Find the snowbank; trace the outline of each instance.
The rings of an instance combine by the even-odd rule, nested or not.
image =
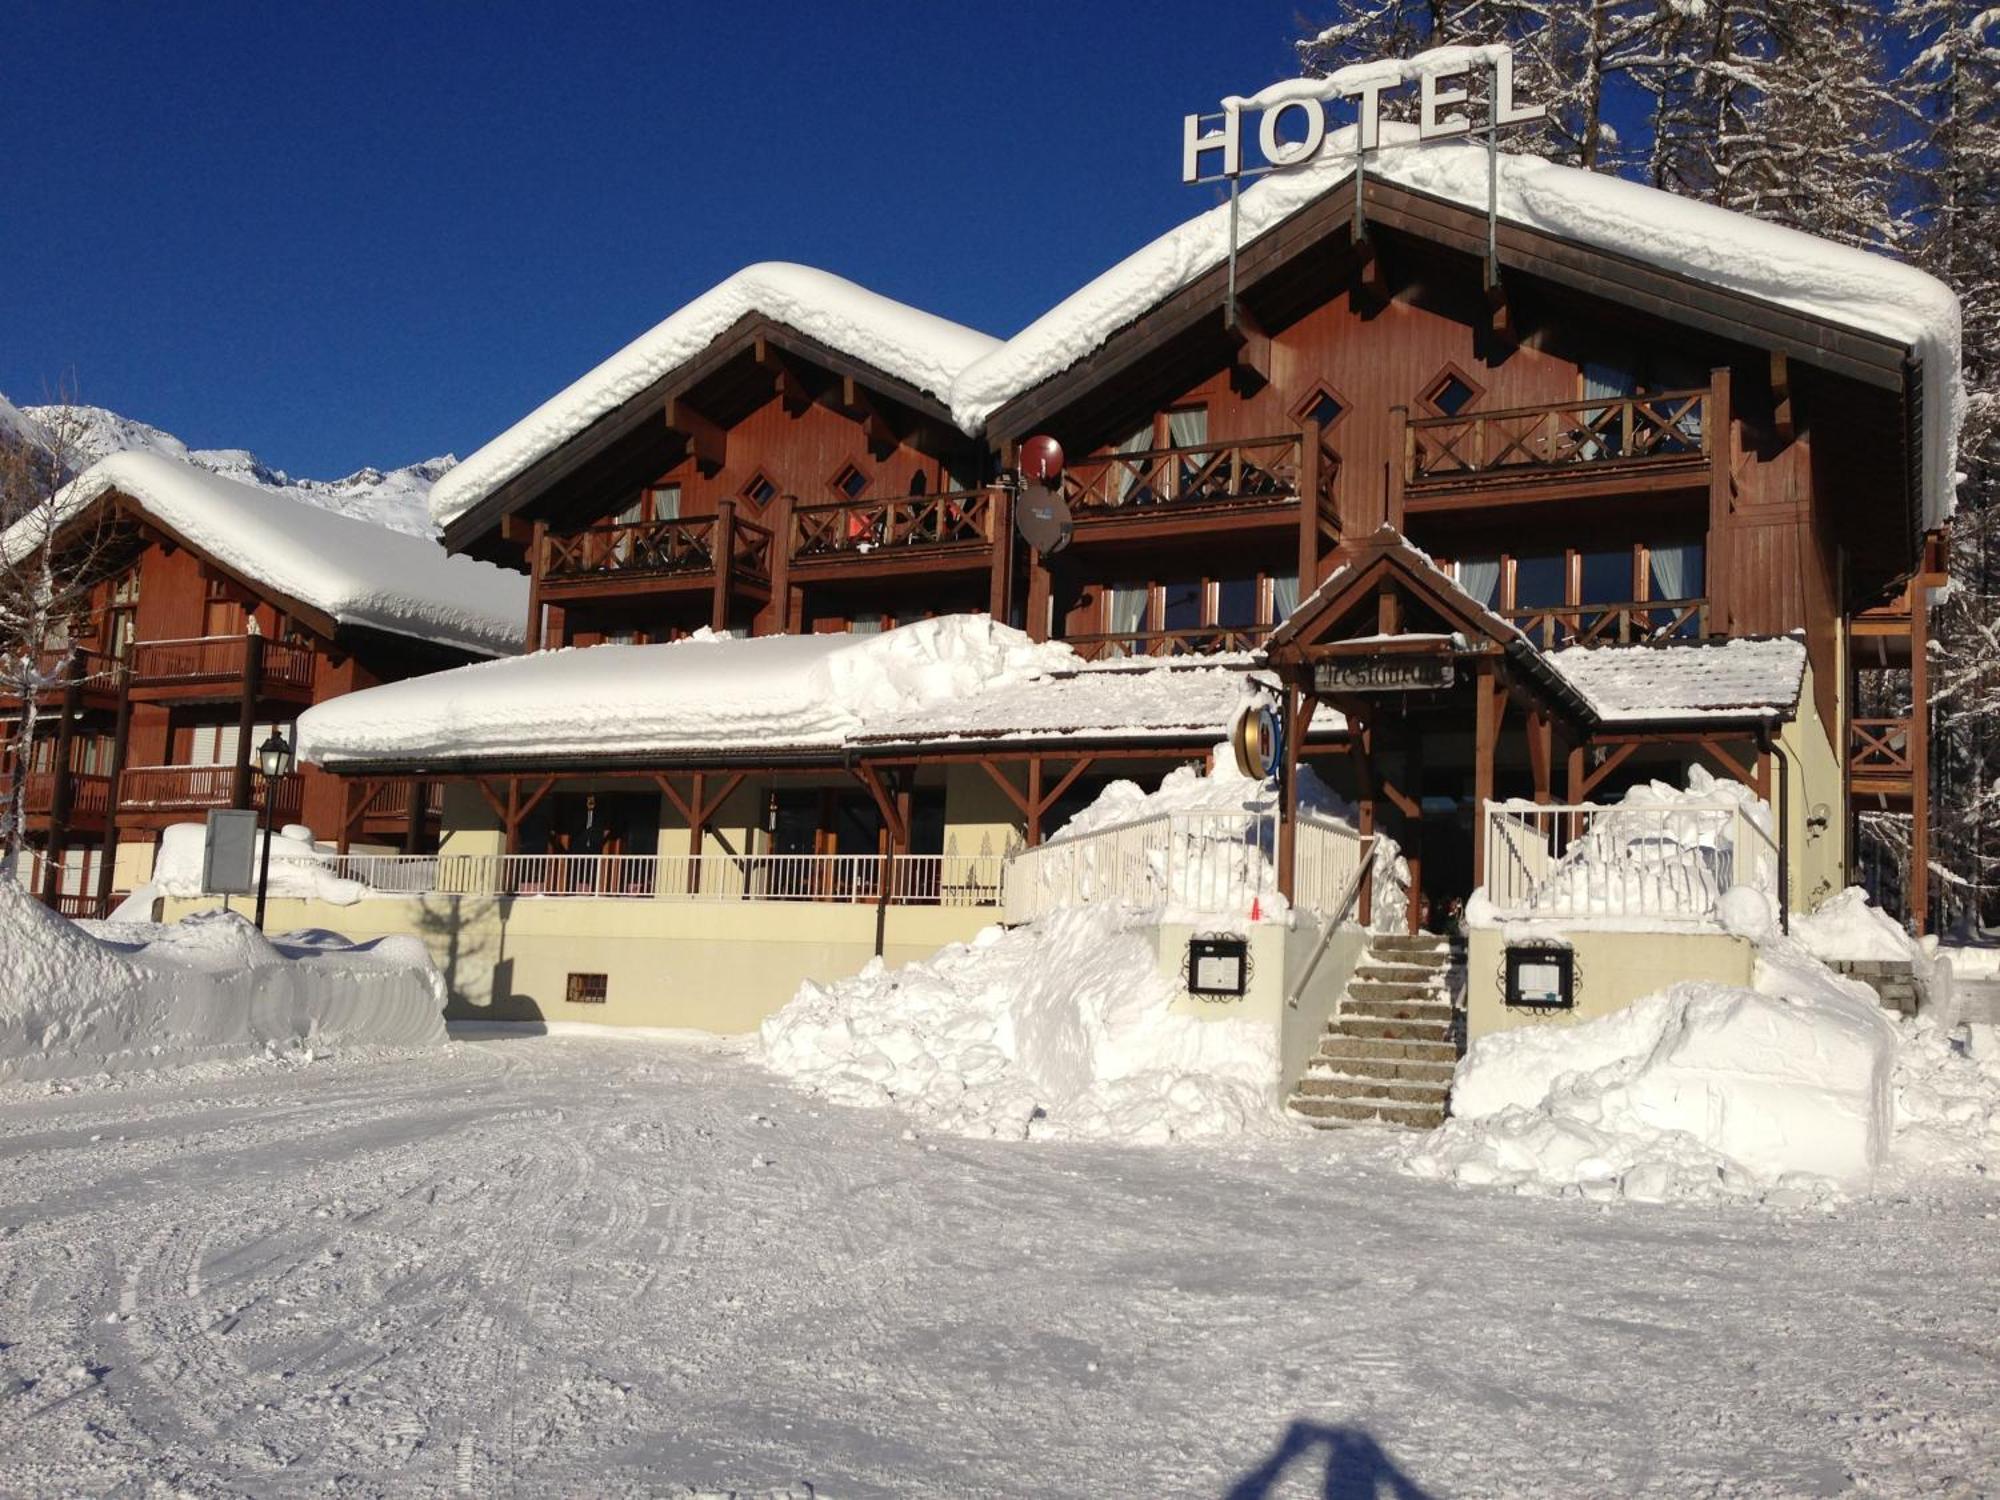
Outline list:
[[[436,541],[377,526],[158,454],[126,451],[97,462],[74,481],[58,500],[65,520],[114,492],[134,501],[158,526],[256,584],[321,612],[338,625],[368,627],[490,656],[519,651],[526,621],[528,580],[520,574],[463,556],[449,556]],[[3,542],[10,554],[38,541],[39,527],[8,535]]]
[[[593,757],[685,750],[776,748],[836,750],[867,726],[922,706],[1078,668],[1075,652],[1060,643],[1033,644],[1024,633],[977,614],[927,619],[874,635],[835,634],[734,639],[705,632],[671,644],[569,648],[445,671],[345,695],[310,708],[298,721],[300,756],[321,765],[376,758],[465,758],[572,754]]]
[[[1207,1020],[1170,1013],[1177,989],[1159,973],[1151,940],[1107,907],[1062,910],[1028,928],[986,930],[968,944],[951,945],[931,959],[891,971],[877,961],[855,977],[826,986],[811,983],[761,1028],[761,1048],[767,1066],[838,1103],[901,1108],[937,1130],[977,1136],[1144,1140],[1282,1133],[1286,1128],[1275,1104],[1278,1066],[1274,1028],[1245,1020]]]
[[[1892,917],[1871,903],[1866,891],[1859,887],[1850,887],[1823,902],[1810,913],[1793,914],[1790,924],[1792,939],[1822,960],[1910,962],[1921,970],[1929,967],[1929,960],[1921,947]]]
[[[432,516],[448,525],[509,479],[700,352],[747,315],[760,314],[922,391],[943,398],[960,369],[998,347],[998,339],[888,298],[830,273],[797,264],[772,262],[749,265],[691,301],[505,430],[436,482],[430,497]]]
[[[416,939],[389,939],[355,947],[331,934],[313,933],[274,945],[239,915],[209,912],[170,927],[146,923],[72,923],[56,915],[10,884],[0,882],[0,1081],[114,1073],[287,1048],[361,1044],[424,1045],[443,1041],[444,985]]]
[[[352,905],[366,892],[361,882],[336,876],[330,868],[331,855],[313,840],[310,829],[291,824],[281,832],[272,832],[268,895],[318,900],[337,905]],[[181,898],[204,896],[201,883],[205,837],[204,823],[181,823],[163,829],[151,880],[157,894]],[[262,842],[260,837],[258,860],[262,859]]]

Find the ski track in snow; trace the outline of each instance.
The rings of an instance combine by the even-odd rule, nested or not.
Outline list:
[[[730,1045],[560,1037],[465,1040],[421,1055],[357,1050],[305,1067],[223,1064],[81,1088],[0,1088],[0,1488],[10,1495],[644,1495],[684,1488],[840,1496],[1375,1495],[1784,1495],[1988,1493],[2000,1481],[2000,1269],[1991,1253],[2000,1191],[1969,1178],[1824,1214],[1709,1207],[1636,1208],[1486,1195],[1395,1175],[1379,1135],[1169,1149],[906,1138],[903,1114],[833,1108],[781,1085]]]

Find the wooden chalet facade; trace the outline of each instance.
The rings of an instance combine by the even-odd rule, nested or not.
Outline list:
[[[1437,910],[1479,879],[1476,810],[1491,796],[1601,798],[1699,762],[1787,804],[1794,904],[1810,905],[1850,878],[1853,819],[1872,809],[1908,814],[1914,827],[1913,916],[1924,915],[1925,598],[1941,577],[1919,487],[1920,374],[1906,345],[1529,228],[1499,225],[1497,288],[1488,290],[1485,215],[1371,176],[1357,223],[1353,193],[1326,194],[1242,246],[1233,287],[1219,264],[1115,328],[1088,356],[1014,391],[977,424],[956,423],[947,401],[758,312],[465,506],[447,523],[446,545],[531,570],[531,646],[670,640],[699,629],[765,634],[872,630],[930,615],[984,610],[1096,660],[1257,652],[1269,642],[1301,729],[1321,699],[1333,705],[1306,751],[1325,777],[1424,858],[1416,878]],[[1607,722],[1534,661],[1572,650],[1675,652],[1704,642],[1796,636],[1805,646],[1804,692],[1779,705],[1676,707]],[[959,743],[949,751],[1002,795],[978,820],[1034,843],[1129,750],[1065,736],[1056,761],[1045,746]],[[846,766],[793,813],[818,850],[915,838],[893,784]],[[1464,666],[1449,693],[1316,694],[1310,664],[1328,652],[1435,650],[1441,633]],[[1015,537],[1011,475],[1020,442],[1041,433],[1062,442],[1073,542],[1045,559]],[[483,789],[510,852],[529,852],[524,807],[592,768],[520,766]],[[759,780],[752,746],[732,766],[647,766],[700,841],[711,776]],[[1370,596],[1295,620],[1302,601],[1344,569],[1383,568]],[[1911,708],[1890,720],[1855,713],[1858,672],[1896,673]],[[1202,755],[1215,737],[1189,733],[1184,744],[1148,746],[1143,772]],[[931,840],[961,819],[934,796]],[[1424,593],[1446,577],[1449,609]]]
[[[347,811],[341,781],[304,763],[270,785],[256,768],[255,749],[274,729],[296,744],[295,720],[307,707],[345,693],[466,663],[487,654],[339,619],[204,545],[146,500],[113,487],[67,524],[66,537],[87,538],[94,565],[88,607],[67,623],[67,643],[44,653],[38,725],[33,746],[22,744],[23,704],[0,695],[0,775],[11,781],[17,760],[26,757],[26,819],[39,895],[68,915],[97,915],[108,909],[113,895],[147,878],[160,829],[223,808],[269,808],[274,827],[296,822],[331,831]],[[436,847],[441,796],[436,789],[406,784],[375,800],[347,826],[352,837],[413,851]],[[338,524],[363,538],[380,531],[387,551],[426,549],[429,543],[342,518]],[[273,495],[267,504],[279,511],[306,507]],[[230,484],[187,471],[190,482]]]

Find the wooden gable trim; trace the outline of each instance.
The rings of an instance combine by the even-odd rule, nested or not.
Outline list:
[[[1361,543],[1348,575],[1333,592],[1317,594],[1289,618],[1267,643],[1267,654],[1274,663],[1301,660],[1321,644],[1315,637],[1329,622],[1374,603],[1378,630],[1389,621],[1397,589],[1414,596],[1445,619],[1471,634],[1503,648],[1516,638],[1495,628],[1495,622],[1449,590],[1441,589],[1398,537],[1394,541],[1372,540]]]
[[[776,350],[828,370],[836,380],[849,379],[930,421],[956,429],[947,404],[904,381],[842,353],[777,320],[754,312],[745,314],[688,361],[668,371],[558,447],[512,477],[444,529],[443,540],[449,551],[460,551],[581,467],[658,420],[671,399],[680,396],[746,352],[767,366]]]
[[[260,602],[268,604],[308,628],[330,648],[334,643],[341,624],[331,615],[253,578],[220,559],[147,511],[139,501],[119,491],[109,491],[104,498],[113,500],[121,512],[138,520],[141,526],[176,547],[184,548],[211,568]]]

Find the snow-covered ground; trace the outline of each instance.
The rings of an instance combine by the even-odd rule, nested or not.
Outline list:
[[[91,1088],[15,1085],[0,1090],[0,1455],[10,1494],[651,1495],[697,1489],[829,1495],[1787,1495],[1984,1493],[2000,1480],[2000,1266],[1990,1254],[2000,1193],[1976,1178],[1824,1213],[1537,1200],[1440,1187],[1397,1174],[1378,1135],[1159,1148],[909,1137],[905,1115],[834,1107],[793,1092],[726,1043],[558,1037],[467,1041],[409,1056],[339,1054],[306,1067],[221,1063]]]

